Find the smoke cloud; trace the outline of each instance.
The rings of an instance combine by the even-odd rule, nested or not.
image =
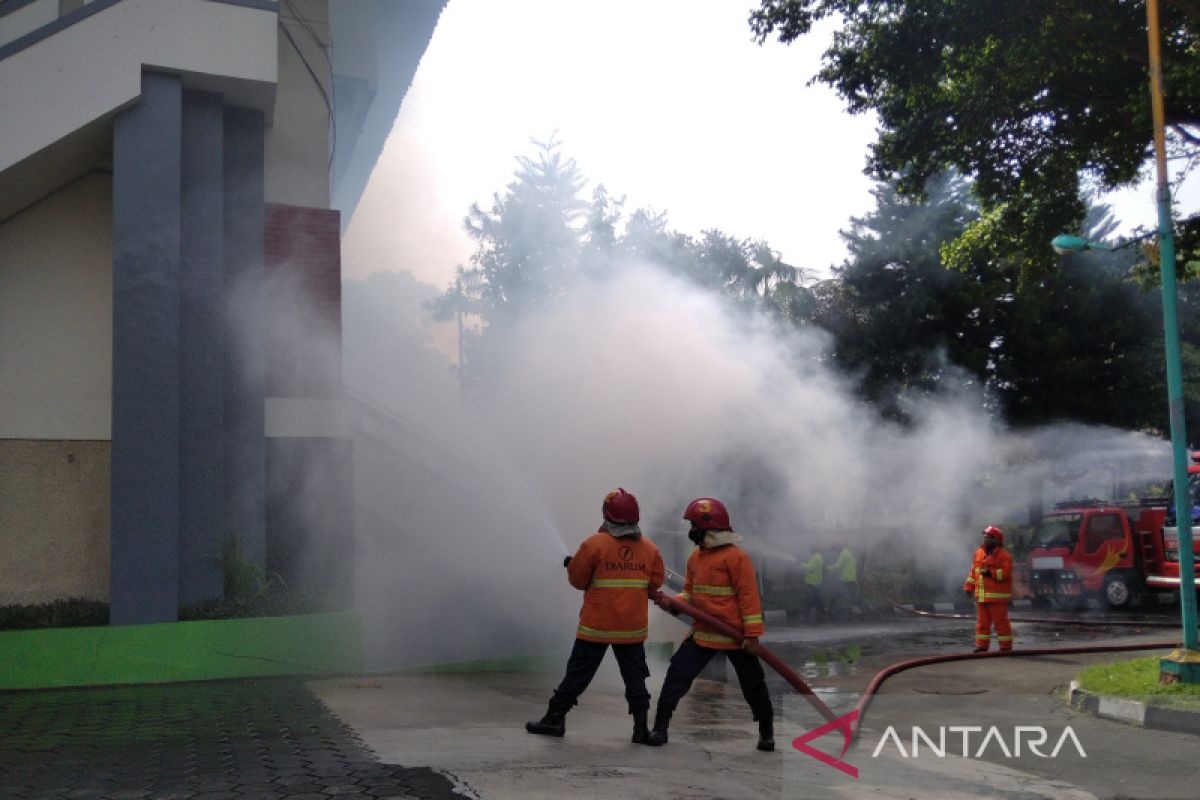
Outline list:
[[[827,337],[820,331],[775,326],[644,262],[577,284],[553,310],[524,318],[506,346],[506,367],[478,401],[460,405],[450,363],[433,351],[427,321],[368,310],[387,293],[346,284],[345,377],[360,410],[355,443],[356,526],[359,544],[359,605],[368,619],[374,666],[398,666],[523,653],[569,644],[580,595],[565,584],[560,558],[598,528],[603,494],[620,485],[639,497],[644,527],[676,570],[684,565],[682,509],[697,496],[714,496],[726,503],[746,546],[758,559],[786,565],[834,542],[866,552],[892,540],[960,581],[983,525],[1026,521],[1031,504],[1084,494],[1109,497],[1113,483],[1167,476],[1170,450],[1163,441],[1134,433],[1067,425],[1022,432],[1008,431],[987,416],[983,399],[967,390],[936,396],[913,407],[911,424],[885,421],[855,397],[852,381],[828,366]],[[406,279],[371,276],[377,288],[390,281],[400,295],[430,290]],[[382,318],[390,328],[386,336],[371,326]]]

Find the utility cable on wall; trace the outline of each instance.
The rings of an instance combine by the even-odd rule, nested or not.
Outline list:
[[[309,74],[321,95],[327,108],[331,142],[327,169],[332,169],[337,143],[337,128],[334,101],[331,97],[333,90],[332,63],[328,51],[329,45],[323,42],[309,23],[299,15],[290,0],[284,0],[295,21],[307,31],[319,48],[329,67],[331,85],[328,91],[308,60],[283,19],[279,18],[279,26]]]

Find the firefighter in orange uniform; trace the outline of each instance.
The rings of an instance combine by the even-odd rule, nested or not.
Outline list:
[[[977,620],[975,642],[975,652],[984,652],[989,649],[992,627],[994,626],[1000,651],[1010,651],[1013,646],[1012,628],[1008,616],[1011,595],[1013,566],[1012,557],[1003,547],[1003,533],[998,527],[990,526],[982,530],[983,542],[975,553],[972,568],[963,586],[964,592],[974,597],[977,605]]]
[[[625,685],[625,695],[629,712],[634,718],[632,743],[645,744],[649,735],[647,720],[650,697],[644,682],[649,675],[643,643],[647,638],[649,593],[660,589],[664,578],[664,564],[657,547],[640,533],[638,503],[633,495],[620,488],[606,496],[602,506],[603,522],[598,531],[583,542],[574,556],[567,559],[568,579],[572,586],[585,592],[575,643],[568,661],[565,676],[550,699],[547,713],[539,720],[525,723],[530,733],[562,737],[565,732],[565,715],[576,703],[595,675],[607,649],[611,645]]]
[[[719,652],[724,652],[736,671],[741,689],[759,725],[758,750],[773,751],[773,710],[762,667],[756,655],[758,640],[764,632],[763,617],[754,567],[748,554],[735,544],[743,538],[731,529],[728,512],[722,503],[712,498],[700,498],[690,503],[682,517],[691,523],[689,537],[697,546],[687,562],[684,591],[678,597],[743,632],[741,645],[698,621],[673,656],[658,701],[654,726],[647,744],[658,746],[667,743],[669,721],[677,705],[705,666]],[[670,610],[664,598],[659,606]]]

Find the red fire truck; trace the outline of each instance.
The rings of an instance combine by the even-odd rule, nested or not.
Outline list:
[[[1030,552],[1029,569],[1029,590],[1035,603],[1045,605],[1052,601],[1065,608],[1080,607],[1090,596],[1102,599],[1113,609],[1126,609],[1139,597],[1152,599],[1157,592],[1177,591],[1180,584],[1178,537],[1174,523],[1173,498],[1143,499],[1136,503],[1110,504],[1092,500],[1059,503],[1053,512],[1045,515],[1040,535]],[[1194,506],[1200,479],[1200,463],[1193,463],[1188,470]]]

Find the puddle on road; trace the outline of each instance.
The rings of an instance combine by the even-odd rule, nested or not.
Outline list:
[[[803,679],[810,679],[824,677],[853,675],[857,674],[857,667],[862,658],[863,648],[859,643],[830,649],[811,649],[806,654],[807,658],[796,671]]]

